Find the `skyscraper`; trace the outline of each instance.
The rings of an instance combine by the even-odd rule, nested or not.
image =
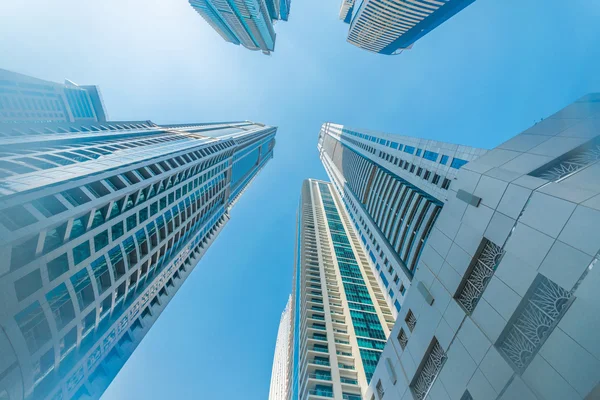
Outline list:
[[[600,343],[598,339],[600,307],[600,235],[600,93],[584,97],[504,143],[462,168],[449,190],[449,201],[435,224],[418,265],[411,289],[385,348],[365,399],[369,400],[430,399],[521,399],[595,399],[600,397]]]
[[[177,125],[158,125],[148,121],[77,121],[71,122],[0,124],[0,294],[0,398],[21,399],[42,399],[99,398],[215,238],[229,218],[229,210],[261,169],[273,156],[276,128],[250,122],[204,123]]]
[[[44,123],[55,122],[95,122],[107,120],[107,115],[99,88],[95,86],[80,86],[68,80],[63,84],[55,83],[1,69],[0,70],[0,123],[9,122],[15,123],[30,122]]]
[[[450,18],[473,2],[475,0],[418,0],[414,1],[396,0],[343,0],[340,10],[340,19],[349,24],[348,42],[358,47],[372,52],[389,55],[396,54],[397,51],[410,48],[412,44]]]
[[[350,400],[360,400],[370,380],[394,320],[371,270],[356,233],[338,196],[331,184],[314,180],[308,180],[303,183],[298,218],[298,234],[296,256],[294,299],[294,344],[292,389],[290,395],[293,400],[319,399],[323,397]]]
[[[412,280],[425,244],[442,209],[450,196],[449,187],[459,170],[468,162],[486,153],[486,150],[436,141],[355,129],[326,122],[321,128],[318,144],[321,159],[335,189],[341,197],[363,244],[376,270],[389,305],[397,313],[400,309]]]
[[[291,364],[290,359],[291,354],[292,332],[292,302],[290,296],[281,317],[277,337],[273,365],[272,370],[269,400],[287,400],[288,396],[289,380],[290,377],[289,370]]]
[[[240,44],[251,50],[262,50],[263,53],[268,54],[274,50],[276,37],[273,27],[273,21],[279,19],[287,21],[289,13],[290,0],[189,0],[192,7],[228,42],[238,45]]]

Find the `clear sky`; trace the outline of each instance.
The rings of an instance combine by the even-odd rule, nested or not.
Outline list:
[[[294,250],[295,213],[302,180],[309,177],[327,179],[315,148],[320,125],[327,120],[351,126],[491,148],[587,93],[600,90],[600,2],[592,0],[479,0],[398,56],[378,56],[346,44],[347,26],[337,19],[340,0],[292,0],[290,22],[276,24],[277,48],[270,57],[224,42],[184,0],[0,0],[0,67],[58,82],[66,78],[82,84],[99,84],[111,119],[146,120],[162,123],[240,120],[246,119],[279,126],[275,155],[232,211],[229,223],[105,393],[103,400],[222,399],[265,400],[268,395],[272,359],[280,314],[290,293]]]

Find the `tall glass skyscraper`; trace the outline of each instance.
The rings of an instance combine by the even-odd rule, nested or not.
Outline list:
[[[221,36],[225,41],[238,45],[242,45],[251,50],[262,50],[263,53],[268,54],[274,50],[276,37],[273,27],[273,21],[280,19],[287,22],[291,0],[189,0],[191,5]]]
[[[397,53],[397,51],[410,48],[414,43],[473,2],[475,0],[417,0],[413,1],[397,0],[343,0],[340,10],[340,19],[349,24],[348,42],[358,47],[372,52],[389,55]]]
[[[0,282],[0,399],[58,399],[99,398],[203,255],[229,218],[228,211],[273,154],[276,128],[252,122],[203,123],[179,125],[158,125],[148,121],[36,122],[0,124]]]
[[[364,398],[368,400],[389,400],[494,399],[505,400],[600,399],[600,290],[600,236],[597,229],[600,224],[600,93],[585,96],[512,138],[462,168],[449,190],[449,199],[435,225],[421,257],[414,280]]]
[[[294,296],[294,320],[292,381],[290,399],[298,400],[329,398],[352,400],[360,400],[368,385],[394,321],[354,229],[339,197],[331,184],[314,180],[308,180],[303,183],[298,218],[298,237],[297,241]]]
[[[39,123],[60,122],[81,122],[106,121],[108,117],[103,102],[102,96],[98,87],[93,85],[85,86],[80,86],[68,80],[63,84],[47,81],[5,70],[0,69],[0,123],[12,123],[35,122]]]
[[[290,296],[281,317],[277,337],[270,386],[269,400],[287,400],[289,387],[290,373],[290,359],[292,351],[292,300]]]
[[[436,141],[355,129],[335,124],[327,123],[322,126],[319,136],[318,147],[322,161],[335,189],[341,197],[380,280],[386,299],[396,314],[400,309],[423,249],[442,208],[448,199],[450,185],[462,166],[484,154],[486,150]]]

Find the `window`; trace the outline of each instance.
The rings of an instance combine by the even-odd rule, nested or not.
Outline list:
[[[71,278],[71,282],[75,290],[79,305],[81,312],[89,305],[94,301],[94,294],[89,275],[86,268],[84,268],[75,274]]]
[[[400,312],[401,308],[401,306],[397,299],[394,302],[394,306],[397,312]]]
[[[430,176],[431,176],[431,172],[428,170],[426,170],[424,175],[423,178],[425,180],[429,180]]]
[[[453,159],[450,166],[451,166],[451,168],[459,169],[463,166],[468,163],[466,160],[464,160],[457,158],[453,158]]]
[[[432,183],[436,185],[439,183],[440,179],[440,175],[436,174],[434,174],[434,176],[432,180]]]
[[[444,179],[441,186],[442,188],[443,189],[448,190],[450,186],[451,181],[447,178],[444,178]]]
[[[446,155],[442,155],[442,156],[440,160],[440,164],[445,165],[447,164],[449,157]]]
[[[409,310],[405,318],[405,321],[408,327],[411,332],[415,329],[417,321],[416,317],[414,315],[410,309]]]
[[[411,146],[405,146],[404,148],[404,152],[411,154],[414,154],[415,148]]]
[[[127,231],[134,229],[137,225],[137,216],[138,215],[134,214],[126,218]]]
[[[38,300],[36,301],[15,316],[15,319],[25,339],[29,350],[32,354],[38,350],[51,339],[51,332],[42,308]]]
[[[65,235],[67,224],[65,223],[59,226],[48,230],[46,234],[43,251],[45,254],[59,247],[63,243]]]
[[[69,266],[67,254],[65,253],[52,260],[47,263],[47,268],[50,282],[55,279],[64,273],[69,270]]]
[[[397,337],[397,339],[403,351],[405,349],[408,343],[408,338],[403,328],[401,328]]]
[[[477,304],[502,258],[504,250],[499,246],[485,238],[481,242],[476,253],[467,269],[467,271],[456,293],[455,298],[457,301],[468,314],[472,314]]]
[[[111,227],[112,237],[112,239],[113,241],[117,239],[123,235],[124,233],[123,222],[121,221]]]
[[[103,185],[101,181],[97,181],[86,185],[86,187],[95,197],[99,198],[107,195],[111,192]]]
[[[78,328],[74,327],[62,338],[59,343],[61,359],[65,357],[68,353],[76,347],[77,343],[77,329]]]
[[[66,326],[71,321],[75,318],[75,312],[71,298],[66,285],[63,283],[58,286],[45,295],[56,321],[57,327],[59,330]]]
[[[382,399],[384,397],[385,393],[385,392],[382,385],[381,381],[378,381],[376,385],[376,390],[378,398],[378,399]]]
[[[438,160],[437,159],[439,155],[438,153],[426,150],[425,149],[423,156],[423,158],[434,162]]]
[[[81,262],[90,257],[90,248],[89,241],[87,241],[77,246],[73,249],[74,266],[75,264],[76,266]]]
[[[27,240],[12,247],[11,252],[10,266],[11,272],[22,267],[35,259],[37,246],[38,242],[38,235],[35,235]]]
[[[81,236],[82,235],[86,232],[88,220],[90,215],[90,213],[87,214],[76,219],[73,222],[70,235],[70,239],[74,239]]]
[[[422,152],[422,149],[418,148],[420,149],[417,149],[416,154],[416,156],[420,157]]]
[[[77,188],[73,188],[65,191],[61,193],[72,205],[76,207],[80,205],[84,204],[90,201],[90,199],[81,189]]]
[[[32,202],[32,205],[46,217],[50,217],[58,214],[68,209],[55,197],[53,196],[47,196],[42,198],[41,198]]]
[[[4,210],[0,211],[0,222],[7,228],[12,231],[19,229],[37,222],[37,219],[31,215],[22,205],[17,205]]]
[[[422,173],[423,170],[420,166],[417,170],[417,171],[416,175],[420,177]]]
[[[104,255],[92,262],[91,267],[93,272],[96,279],[98,290],[100,294],[107,290],[111,285],[111,280],[105,256]]]
[[[108,234],[108,230],[106,230],[94,236],[94,247],[96,252],[100,251],[102,249],[108,245],[109,239]]]
[[[523,373],[560,321],[575,298],[572,291],[568,291],[543,275],[538,274],[518,306],[495,344],[496,349],[512,367],[519,374]]]
[[[96,310],[94,309],[83,319],[82,324],[82,336],[86,336],[88,334],[94,329],[96,321]]]
[[[38,268],[30,273],[19,279],[15,281],[14,285],[17,298],[20,301],[26,298],[37,291],[42,287],[42,281],[40,271]]]

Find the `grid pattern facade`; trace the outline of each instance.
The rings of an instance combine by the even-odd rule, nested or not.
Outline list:
[[[322,161],[356,228],[379,277],[389,306],[399,313],[407,289],[411,283],[424,247],[443,206],[448,199],[450,184],[462,166],[486,153],[486,150],[403,136],[386,134],[348,128],[340,125],[325,123],[321,129],[318,146]]]
[[[262,50],[266,55],[274,50],[276,35],[273,28],[273,21],[279,19],[287,20],[289,9],[289,1],[283,0],[189,0],[191,5],[221,36],[226,41],[237,45],[241,44],[251,50]]]
[[[3,333],[0,338],[1,351],[10,362],[0,374],[0,389],[6,388],[12,399],[59,399],[100,396],[191,271],[228,219],[228,211],[263,166],[272,158],[276,128],[248,122],[159,126],[148,122],[109,122],[93,125],[55,124],[28,135],[27,125],[0,125],[2,154],[0,158],[0,253],[5,261],[0,269],[0,290],[3,294],[3,306],[0,311]]]
[[[597,398],[600,391],[600,350],[597,338],[600,297],[598,293],[600,249],[597,230],[600,219],[600,158],[593,156],[599,138],[600,94],[589,94],[545,119],[462,168],[450,189],[451,195],[435,225],[422,256],[410,291],[381,357],[389,362],[378,365],[366,398],[376,396],[380,387],[385,393],[385,399],[520,399],[529,400]],[[567,174],[553,172],[574,161],[578,164]]]
[[[99,89],[94,86],[80,86],[68,81],[64,85],[39,79],[0,69],[0,123],[22,123],[26,122],[37,123],[87,121],[105,121],[106,112],[103,105]]]
[[[318,399],[323,397],[336,399],[359,400],[371,377],[390,329],[393,324],[393,318],[373,275],[353,229],[337,195],[330,184],[309,179],[303,185],[299,217],[298,266],[294,292],[296,296],[294,342],[293,389],[291,399]]]
[[[356,46],[372,52],[384,54],[394,54],[397,50],[410,48],[412,44],[473,2],[475,0],[420,0],[416,1],[394,0],[359,0],[355,3],[343,0],[340,13],[340,17],[351,24],[347,41]]]
[[[292,329],[292,322],[291,295],[281,316],[277,337],[273,364],[269,396],[269,400],[288,400],[288,381],[290,377],[288,370],[290,366],[290,361]]]

